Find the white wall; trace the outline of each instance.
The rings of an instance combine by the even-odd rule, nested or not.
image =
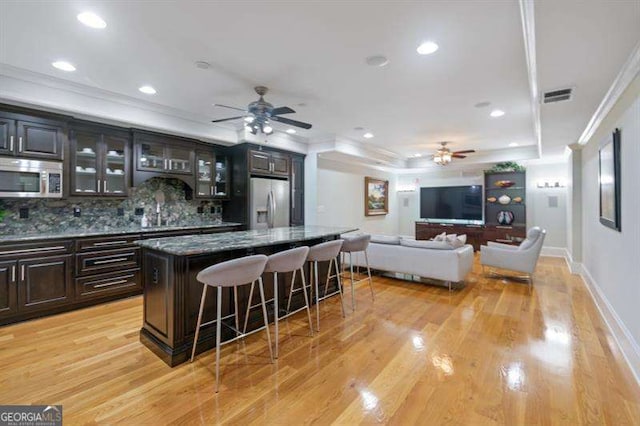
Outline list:
[[[544,244],[545,248],[553,248],[565,249],[567,245],[567,189],[565,185],[567,179],[568,165],[564,163],[540,164],[527,164],[527,188],[526,197],[527,227],[539,226],[547,231]],[[538,181],[560,182],[564,186],[557,188],[538,188]],[[555,199],[557,207],[551,206]],[[565,253],[557,253],[562,255]]]
[[[625,354],[635,372],[636,376],[640,381],[640,179],[640,76],[636,76],[635,80],[627,89],[582,151],[582,248],[583,267],[587,280],[595,290],[596,296],[602,299],[602,304],[612,311],[608,321],[614,330],[618,327],[622,331],[617,336]],[[616,128],[621,128],[621,233],[599,223],[598,149],[600,145],[611,133]]]
[[[319,158],[317,162],[317,169],[315,195],[316,199],[315,210],[311,215],[315,215],[315,223],[307,219],[306,223],[326,226],[355,227],[367,233],[393,235],[398,233],[398,214],[397,203],[395,194],[396,178],[392,175],[375,170]],[[364,182],[365,176],[389,180],[389,211],[387,215],[365,217],[364,212]],[[305,186],[312,191],[315,189]],[[314,208],[310,204],[309,209]]]

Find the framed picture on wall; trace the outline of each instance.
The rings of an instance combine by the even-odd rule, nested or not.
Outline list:
[[[621,232],[621,217],[620,213],[621,207],[620,176],[620,147],[621,139],[620,130],[616,129],[612,134],[601,146],[599,152],[599,178],[600,200],[600,221],[603,225]]]
[[[377,179],[370,177],[365,177],[365,195],[364,199],[365,207],[365,216],[386,215],[388,212],[388,181]]]

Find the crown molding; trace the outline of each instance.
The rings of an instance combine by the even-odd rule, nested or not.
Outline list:
[[[605,118],[630,84],[640,71],[640,41],[636,46],[618,74],[582,133],[577,142],[581,145],[587,144]]]
[[[537,156],[542,157],[541,134],[541,122],[540,103],[538,85],[536,50],[535,27],[535,6],[533,0],[519,0],[521,20],[522,24],[525,54],[531,99],[532,116],[534,135],[538,150]]]

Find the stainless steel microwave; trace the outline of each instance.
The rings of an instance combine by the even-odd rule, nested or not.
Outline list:
[[[61,162],[57,162],[11,158],[0,158],[0,198],[62,198],[63,167]]]

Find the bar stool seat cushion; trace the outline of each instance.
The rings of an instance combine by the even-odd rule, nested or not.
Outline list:
[[[269,256],[264,272],[273,272],[284,273],[297,270],[303,267],[309,252],[309,247],[304,246],[280,252]]]
[[[343,239],[339,239],[318,244],[314,246],[310,247],[309,252],[307,258],[308,261],[328,261],[337,257],[343,244]]]
[[[341,250],[343,252],[358,252],[365,251],[367,248],[371,239],[371,235],[367,234],[363,234],[357,236],[345,238]]]
[[[268,257],[264,255],[253,255],[216,264],[204,269],[197,274],[197,280],[203,283],[211,286],[232,287],[253,282],[261,276],[267,263]]]

